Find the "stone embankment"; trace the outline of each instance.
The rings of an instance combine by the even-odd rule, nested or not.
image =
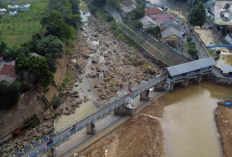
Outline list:
[[[136,50],[118,40],[110,31],[108,26],[100,23],[92,16],[81,28],[77,39],[77,43],[75,52],[69,55],[69,62],[67,66],[67,75],[59,95],[60,99],[60,105],[51,107],[40,117],[40,124],[34,128],[26,130],[21,136],[11,139],[6,142],[1,144],[1,152],[3,152],[3,156],[9,156],[10,152],[14,152],[19,150],[30,144],[34,143],[46,135],[54,131],[54,121],[57,116],[64,115],[69,115],[75,113],[76,108],[88,101],[94,101],[94,104],[98,106],[104,103],[110,99],[110,97],[114,97],[119,91],[119,89],[127,91],[129,83],[131,87],[136,86],[143,80],[153,77],[159,71],[159,66],[155,65]],[[72,90],[80,85],[81,87],[87,78],[89,88],[86,92],[82,89],[78,90]],[[88,97],[88,94],[84,95],[83,93],[93,92],[98,99],[95,101]]]

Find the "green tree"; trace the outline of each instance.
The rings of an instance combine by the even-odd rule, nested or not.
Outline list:
[[[82,23],[81,20],[81,16],[79,14],[76,14],[68,16],[66,20],[66,24],[67,24],[74,27],[75,28],[77,28],[79,24],[80,25]]]
[[[55,66],[55,62],[51,56],[50,54],[46,55],[47,59],[44,57],[38,57],[32,56],[27,58],[24,54],[20,54],[17,58],[15,62],[15,68],[16,74],[19,74],[20,79],[23,80],[25,79],[30,81],[30,83],[37,84],[35,83],[40,83],[45,90],[47,88],[49,84],[54,83],[54,76],[51,70],[52,70],[52,66]]]
[[[190,42],[188,43],[189,47],[191,47],[196,48],[196,46],[195,42]]]
[[[56,62],[54,58],[53,59],[52,55],[47,53],[45,56],[45,57],[47,61],[47,63],[50,69],[53,73],[55,73],[57,68],[56,66]]]
[[[119,0],[106,0],[106,3],[114,7],[118,10],[120,10],[120,4]]]
[[[98,7],[102,7],[106,5],[106,0],[92,0],[92,4]]]
[[[7,49],[7,44],[5,42],[1,42],[0,47],[0,58],[2,56],[5,49]]]
[[[186,40],[187,40],[188,44],[189,43],[192,41],[192,37],[190,36],[188,36]]]
[[[132,18],[137,20],[138,19],[142,18],[145,14],[145,6],[144,5],[140,5],[136,7],[132,12]]]
[[[3,52],[3,59],[7,61],[11,61],[15,60],[20,53],[20,47],[15,45],[16,46],[14,46],[10,48],[5,49]]]
[[[198,4],[193,7],[191,15],[189,15],[190,17],[189,16],[190,20],[189,21],[192,26],[198,26],[202,27],[206,21],[206,12],[203,4],[201,3]]]
[[[25,55],[25,54],[21,53],[22,54],[18,54],[20,55],[16,58],[15,63],[15,70],[16,74],[21,75],[22,75],[25,70],[27,70],[27,59]]]
[[[147,27],[146,32],[152,35],[157,38],[159,38],[161,31],[161,30],[159,26],[152,26],[148,28]]]
[[[140,29],[140,27],[141,29],[143,25],[141,21],[137,20],[134,21],[136,27]]]
[[[58,11],[60,13],[64,20],[66,24],[67,24],[74,27],[75,28],[77,28],[77,25],[81,24],[81,20],[79,6],[80,3],[79,0],[50,0],[49,5],[49,9],[48,9],[50,13],[54,10]]]
[[[4,80],[0,82],[0,109],[7,109],[11,108],[17,104],[19,100],[19,91],[18,84],[11,83],[7,81]]]
[[[80,6],[79,8],[80,4],[80,1],[78,0],[69,0],[70,5],[71,3],[72,13],[75,14],[80,14]]]
[[[216,52],[217,55],[220,55],[221,54],[221,50],[218,49]]]
[[[57,58],[61,58],[64,50],[63,48],[63,44],[62,43],[56,36],[50,35],[44,38],[39,41],[38,42],[36,46],[37,48],[38,54],[43,55],[41,56],[45,56],[47,54],[51,54],[51,55],[54,59]]]
[[[47,63],[47,61],[45,57],[37,57],[34,56],[27,58],[27,65],[26,65],[28,73],[33,77],[35,82],[33,83],[40,83],[45,90],[47,88],[49,84],[54,83],[54,76],[49,67]]]
[[[70,27],[65,22],[62,16],[61,17],[61,13],[55,10],[53,10],[50,15],[41,19],[41,23],[42,27],[46,28],[47,32],[46,35],[54,35],[61,39],[70,39],[72,36],[72,31]]]
[[[37,50],[37,46],[36,48],[37,43],[41,38],[42,40],[42,35],[40,33],[36,33],[36,34],[32,36],[32,40],[25,44],[26,48],[27,46],[28,48],[31,52],[36,52]]]
[[[191,47],[191,45],[188,50],[188,53],[192,55],[196,55],[198,51],[197,50],[195,47]]]

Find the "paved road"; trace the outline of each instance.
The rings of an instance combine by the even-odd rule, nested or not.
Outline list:
[[[86,127],[92,122],[96,121],[96,120],[101,118],[105,116],[109,113],[113,111],[120,106],[126,103],[129,97],[128,95],[116,101],[112,104],[110,104],[107,106],[106,106],[97,112],[83,120],[76,124],[76,128],[78,131],[81,130]],[[140,84],[137,89],[133,92],[132,96],[135,97],[139,96],[140,94],[149,89],[153,87],[160,82],[166,79],[165,76],[165,74],[161,75],[156,78],[151,80],[145,84]],[[37,156],[37,153],[40,154],[46,150],[47,143],[45,142],[39,145],[40,146],[35,147],[24,154],[23,153],[22,157],[28,157]],[[68,135],[73,133],[71,132],[74,132],[69,129],[66,130],[54,136],[52,139],[54,141],[52,145],[62,141],[62,137],[64,139],[70,136]]]

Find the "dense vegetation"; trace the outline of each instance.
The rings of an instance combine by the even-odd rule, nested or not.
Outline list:
[[[0,57],[3,56],[4,60],[9,61],[15,61],[15,70],[18,75],[18,81],[22,82],[23,91],[28,90],[38,85],[42,86],[45,92],[47,91],[49,85],[54,83],[54,74],[53,74],[56,70],[56,59],[62,57],[66,46],[67,47],[70,46],[75,39],[78,27],[81,23],[81,19],[79,9],[79,0],[50,0],[47,10],[47,14],[40,21],[40,29],[32,36],[31,40],[20,45],[16,45],[8,47],[5,42],[0,42]],[[19,96],[19,89],[14,83],[10,83],[6,81],[2,81],[0,85],[0,108],[6,108],[14,106],[18,102]],[[12,98],[8,97],[12,94]]]
[[[17,104],[17,103],[19,99],[19,93],[20,87],[18,83],[17,82],[13,83],[12,83],[5,81],[1,81],[0,84],[0,109],[5,109],[10,108]]]
[[[190,14],[189,21],[192,26],[198,26],[202,27],[206,21],[206,12],[203,4],[202,3],[198,3],[200,4],[195,5],[192,10],[192,13]]]
[[[146,32],[150,34],[156,38],[159,39],[161,35],[161,29],[158,25],[156,26],[152,26],[146,29]]]

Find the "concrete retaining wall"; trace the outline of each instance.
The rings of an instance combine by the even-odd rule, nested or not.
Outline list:
[[[141,50],[141,51],[143,54],[148,56],[158,64],[162,67],[168,67],[168,65],[164,62],[156,58],[156,57],[146,50],[145,49],[145,48],[141,46],[141,45],[137,43],[122,30],[119,28],[120,32],[134,45],[140,50]]]

